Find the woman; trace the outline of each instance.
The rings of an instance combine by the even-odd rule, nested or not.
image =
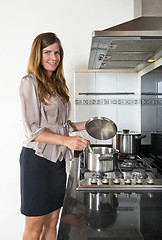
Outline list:
[[[77,131],[85,129],[85,122],[72,123],[69,119],[70,111],[70,105],[67,86],[63,74],[63,50],[59,39],[55,34],[50,32],[38,35],[33,42],[27,71],[28,75],[21,80],[20,89],[20,95],[22,107],[22,119],[25,132],[26,140],[22,149],[20,157],[21,181],[21,213],[25,215],[26,222],[23,240],[54,240],[56,236],[56,227],[59,215],[60,208],[62,207],[65,192],[66,178],[66,173],[69,169],[69,163],[72,158],[72,150],[84,150],[88,145],[90,141],[78,136],[69,136],[69,132],[73,131]]]

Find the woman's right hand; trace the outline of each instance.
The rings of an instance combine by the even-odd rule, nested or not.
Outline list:
[[[79,151],[84,149],[88,147],[89,144],[90,146],[90,141],[85,139],[85,138],[78,136],[69,136],[65,138],[65,143],[64,145],[73,150],[77,150]]]

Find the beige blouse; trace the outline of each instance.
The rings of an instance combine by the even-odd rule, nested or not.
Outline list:
[[[49,160],[55,163],[59,158],[60,162],[64,157],[66,161],[66,171],[69,171],[70,165],[70,161],[73,157],[72,150],[65,146],[61,145],[47,144],[38,142],[34,140],[39,134],[45,130],[54,133],[68,136],[73,130],[69,123],[69,119],[70,111],[71,107],[70,102],[66,103],[63,102],[62,97],[58,94],[54,97],[51,98],[51,102],[49,105],[45,105],[39,101],[37,91],[38,86],[37,84],[37,80],[33,73],[22,78],[20,86],[20,93],[22,116],[22,120],[24,128],[26,139],[23,146],[34,149],[36,154]]]

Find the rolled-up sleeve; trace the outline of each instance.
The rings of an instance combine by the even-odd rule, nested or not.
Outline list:
[[[21,108],[22,116],[22,120],[24,128],[26,139],[27,137],[27,141],[33,141],[39,134],[45,130],[45,128],[41,128],[40,125],[40,103],[38,99],[37,88],[37,83],[35,78],[33,81],[33,79],[27,76],[21,80],[20,89]]]
[[[68,132],[71,133],[75,131],[71,124],[72,123],[71,120],[68,120],[67,122],[68,128]]]

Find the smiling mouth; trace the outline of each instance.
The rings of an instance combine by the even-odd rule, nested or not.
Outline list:
[[[54,66],[58,64],[54,62],[50,63],[52,62],[48,62],[48,64]]]

